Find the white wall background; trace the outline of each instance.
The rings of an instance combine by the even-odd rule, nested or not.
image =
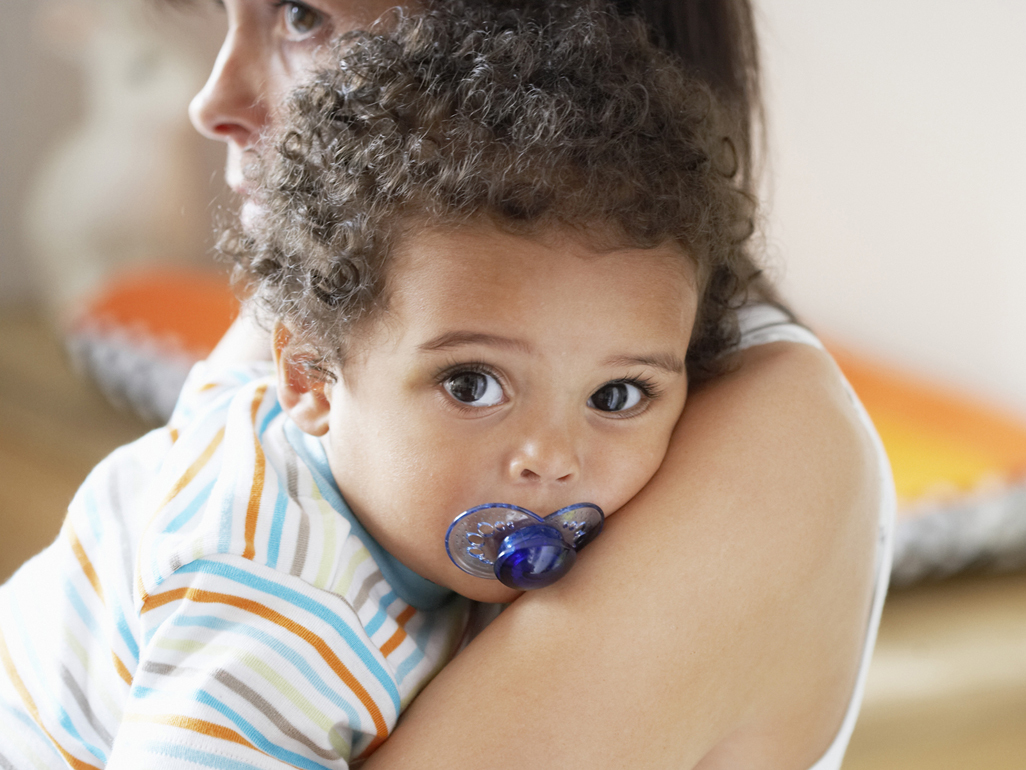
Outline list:
[[[758,0],[767,84],[771,150],[770,247],[787,296],[810,324],[837,341],[1009,406],[1026,415],[1026,244],[1021,233],[1026,217],[1026,4],[1019,0],[932,0]]]
[[[36,294],[36,284],[28,257],[28,249],[21,225],[21,209],[22,197],[41,154],[81,108],[78,91],[79,82],[73,68],[42,52],[35,35],[36,3],[29,0],[3,0],[3,21],[0,25],[0,307],[26,303]]]

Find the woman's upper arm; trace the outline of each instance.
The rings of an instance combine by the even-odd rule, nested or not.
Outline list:
[[[501,767],[514,760],[522,766],[555,768],[745,766],[808,768],[827,747],[843,718],[857,672],[872,590],[880,482],[872,446],[856,416],[831,359],[813,347],[777,342],[743,352],[739,368],[692,393],[663,465],[648,487],[615,515],[569,576],[554,587],[520,597],[424,690],[367,768]]]

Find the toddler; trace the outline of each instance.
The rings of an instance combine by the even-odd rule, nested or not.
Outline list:
[[[490,606],[516,599],[516,590],[458,569],[446,551],[446,533],[457,514],[483,503],[502,503],[545,514],[585,502],[612,514],[640,490],[658,469],[692,383],[712,373],[736,336],[735,310],[757,273],[744,248],[752,223],[752,201],[739,189],[732,133],[712,95],[648,42],[643,27],[596,8],[549,6],[527,14],[451,3],[344,37],[335,61],[295,95],[270,154],[254,172],[258,191],[241,231],[224,241],[251,310],[273,327],[274,363],[229,371],[194,369],[170,424],[117,451],[93,472],[75,497],[59,539],[0,588],[0,767],[136,768],[176,762],[204,767],[347,767],[385,741],[402,710],[472,634]]]

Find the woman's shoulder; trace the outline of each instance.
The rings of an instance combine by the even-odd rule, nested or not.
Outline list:
[[[764,666],[752,671],[752,681],[763,681],[762,695],[750,703],[743,726],[726,734],[698,766],[704,769],[736,766],[739,757],[768,766],[838,766],[856,717],[887,584],[895,502],[889,466],[879,437],[853,390],[814,334],[778,307],[763,305],[746,308],[740,319],[742,335],[728,374],[699,391],[688,407],[692,425],[707,422],[710,435],[718,423],[722,435],[735,425],[738,435],[720,446],[734,445],[735,488],[746,503],[733,526],[752,527],[751,560],[737,570],[750,587],[776,591],[781,603],[752,632],[768,656]],[[775,571],[766,558],[779,560]]]

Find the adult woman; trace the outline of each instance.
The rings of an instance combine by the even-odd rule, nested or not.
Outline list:
[[[647,487],[616,516],[576,570],[557,586],[518,599],[423,691],[393,735],[366,767],[489,767],[516,762],[533,767],[811,767],[834,742],[849,706],[867,639],[867,616],[880,573],[873,570],[882,480],[874,448],[829,358],[812,346],[777,340],[738,351],[730,371],[693,392],[662,467]],[[230,29],[209,81],[191,105],[193,122],[202,133],[228,143],[228,184],[246,198],[245,161],[261,150],[260,139],[282,99],[315,63],[333,36],[370,23],[393,5],[392,0],[224,0]],[[746,120],[758,99],[748,3],[722,2],[645,3],[646,18],[685,22],[662,36],[711,80]],[[265,355],[265,335],[242,322],[236,325],[213,355],[222,360]],[[743,168],[750,169],[750,153],[742,151]],[[243,219],[252,214],[251,203],[243,203]]]

